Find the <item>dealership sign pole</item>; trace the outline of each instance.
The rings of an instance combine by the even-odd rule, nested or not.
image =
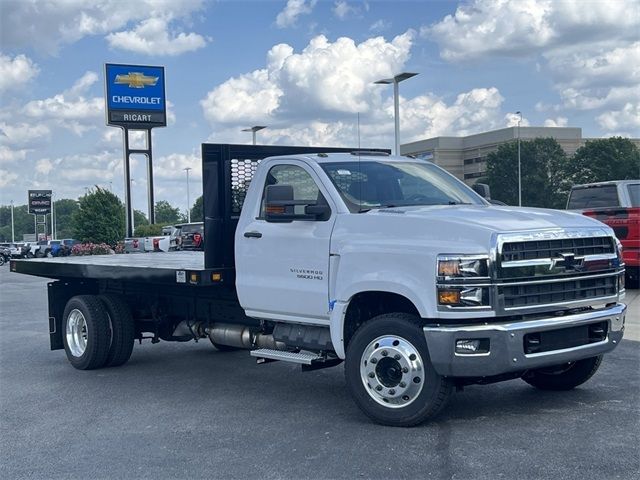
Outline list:
[[[147,158],[148,194],[148,216],[151,224],[155,223],[153,185],[153,174],[151,128],[166,126],[166,111],[164,67],[158,66],[125,65],[121,64],[105,64],[105,80],[106,122],[108,126],[114,126],[123,129],[124,143],[124,172],[126,236],[133,237],[133,218],[131,206],[130,155],[135,154],[144,154]],[[130,148],[129,135],[130,130],[145,131],[145,148],[140,149]]]
[[[38,225],[44,225],[44,235],[46,240],[47,236],[46,215],[51,213],[52,209],[52,190],[28,190],[28,213],[33,214],[35,227],[36,241],[38,238]],[[40,223],[38,220],[38,215],[42,215],[43,219]]]

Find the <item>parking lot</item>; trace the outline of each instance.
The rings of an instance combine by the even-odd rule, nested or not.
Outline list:
[[[630,308],[624,341],[606,358],[593,380],[570,392],[540,392],[519,380],[486,386],[473,386],[455,394],[448,408],[435,421],[413,429],[382,427],[369,422],[347,395],[342,366],[303,374],[294,365],[278,363],[257,366],[247,352],[220,353],[206,341],[181,344],[168,343],[136,345],[131,361],[123,367],[90,371],[78,371],[69,366],[63,351],[49,351],[46,280],[10,273],[6,266],[0,269],[0,477],[5,478],[246,478],[272,479],[387,478],[623,479],[640,478],[640,299],[637,290],[628,293]]]

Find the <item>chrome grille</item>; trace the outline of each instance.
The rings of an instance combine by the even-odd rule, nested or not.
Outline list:
[[[618,295],[619,275],[623,272],[616,249],[615,240],[610,230],[592,228],[524,234],[506,234],[498,238],[497,260],[494,271],[498,310],[513,312],[521,311],[526,312],[546,310],[553,307],[568,308],[591,305],[595,303],[610,301]]]
[[[561,254],[571,253],[578,257],[582,257],[588,255],[597,255],[615,253],[615,246],[612,237],[597,236],[597,237],[566,238],[560,239],[538,240],[515,242],[511,242],[503,244],[501,256],[501,262],[508,262],[549,258],[553,258]]]
[[[504,307],[508,309],[582,301],[616,295],[617,291],[617,276],[612,275],[596,278],[577,278],[561,282],[545,283],[523,283],[515,285],[498,286],[498,292],[504,299]]]

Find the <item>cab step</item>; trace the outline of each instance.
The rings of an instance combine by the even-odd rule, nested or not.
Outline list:
[[[294,352],[269,349],[258,349],[250,351],[250,355],[257,358],[257,363],[262,364],[277,361],[285,361],[293,363],[301,364],[302,371],[311,371],[335,366],[340,364],[343,360],[336,357],[316,354],[309,352]]]
[[[306,352],[295,352],[267,349],[258,349],[250,351],[250,355],[257,358],[258,363],[265,363],[270,360],[274,361],[277,360],[284,361],[306,365],[311,365],[315,363],[320,363],[324,361],[324,357],[314,353]]]

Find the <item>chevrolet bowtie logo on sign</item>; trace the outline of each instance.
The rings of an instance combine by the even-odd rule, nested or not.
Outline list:
[[[114,83],[117,84],[128,84],[129,87],[134,88],[143,88],[146,86],[154,86],[157,84],[159,77],[147,76],[140,72],[130,72],[125,75],[116,75]]]
[[[105,69],[107,125],[142,129],[166,126],[166,107],[165,96],[164,67],[133,65],[105,64]]]

